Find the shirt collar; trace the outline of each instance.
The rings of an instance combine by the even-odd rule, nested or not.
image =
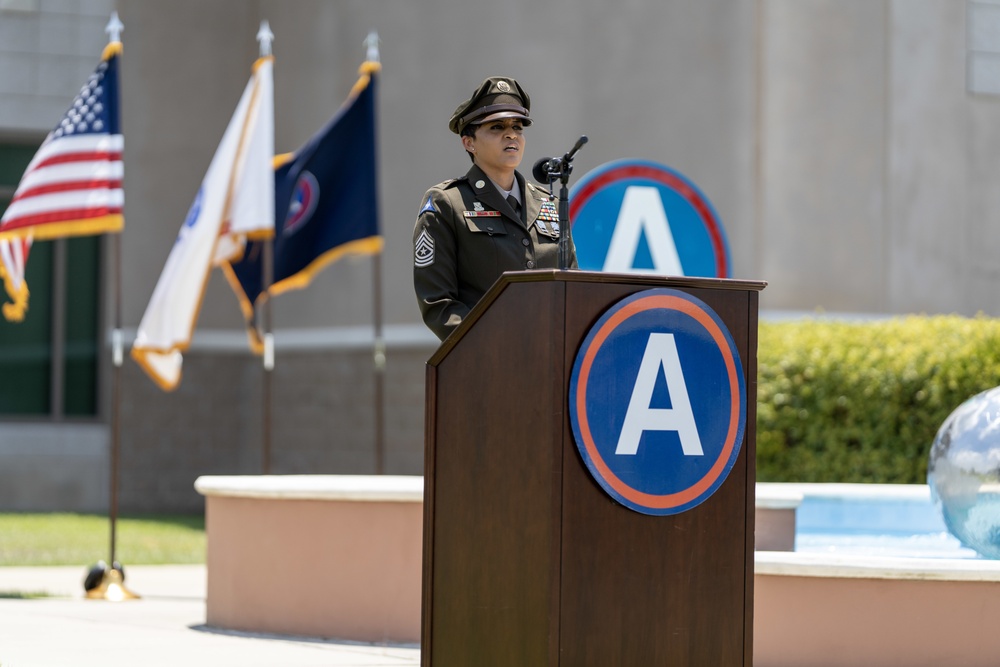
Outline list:
[[[512,190],[506,190],[501,187],[491,178],[489,180],[500,193],[505,200],[509,195],[513,195],[516,201],[523,207],[523,202],[518,180],[515,176],[513,188]]]

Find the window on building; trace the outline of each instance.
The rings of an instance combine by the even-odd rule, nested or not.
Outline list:
[[[0,418],[18,417],[56,420],[96,416],[98,409],[98,367],[100,316],[100,237],[82,237],[33,243],[26,269],[26,279],[30,291],[29,308],[23,323],[10,323],[0,316]],[[5,210],[21,176],[38,146],[0,143],[0,214]],[[0,285],[0,294],[4,303],[8,300]]]
[[[1000,0],[967,0],[967,90],[971,93],[993,95],[1000,95]]]

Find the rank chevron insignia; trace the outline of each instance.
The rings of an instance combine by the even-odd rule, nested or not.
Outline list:
[[[414,266],[422,268],[432,265],[434,261],[434,239],[428,234],[427,230],[422,230],[415,242],[414,247]]]

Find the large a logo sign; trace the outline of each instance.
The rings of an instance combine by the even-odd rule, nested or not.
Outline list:
[[[570,217],[579,266],[583,269],[618,273],[649,272],[663,275],[729,278],[731,273],[730,253],[723,228],[710,202],[691,181],[672,169],[649,161],[621,160],[604,165],[586,174],[570,191]]]
[[[599,485],[620,503],[636,511],[653,515],[669,515],[686,511],[702,503],[722,485],[737,459],[744,435],[746,415],[745,381],[738,351],[726,326],[711,308],[693,296],[671,289],[652,289],[629,296],[611,307],[593,326],[577,354],[571,378],[569,408],[573,434],[585,464]]]

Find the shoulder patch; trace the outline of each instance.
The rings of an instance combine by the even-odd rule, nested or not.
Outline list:
[[[426,212],[436,212],[434,205],[430,196],[428,196],[426,201],[424,205],[419,212],[418,215],[420,215]]]
[[[434,263],[435,247],[434,240],[425,228],[418,236],[414,243],[414,263],[415,267],[422,268],[430,266]]]

